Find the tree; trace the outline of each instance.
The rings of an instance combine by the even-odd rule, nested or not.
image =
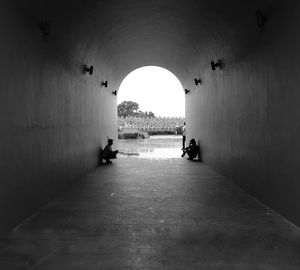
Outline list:
[[[148,117],[151,118],[155,117],[154,113],[150,111],[148,114]]]
[[[139,108],[139,104],[135,102],[131,101],[124,101],[117,106],[118,116],[121,117],[136,116],[138,114]]]
[[[123,117],[134,116],[142,118],[151,118],[155,117],[154,113],[150,111],[148,113],[147,111],[145,112],[139,110],[139,105],[137,102],[129,101],[124,101],[118,105],[117,108],[118,113],[118,117]]]

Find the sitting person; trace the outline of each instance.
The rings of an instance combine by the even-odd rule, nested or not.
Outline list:
[[[113,139],[108,139],[108,143],[105,147],[103,151],[103,159],[107,160],[106,161],[106,163],[111,163],[110,159],[113,159],[118,158],[116,156],[118,152],[118,150],[113,151],[111,146],[113,145]]]
[[[187,153],[189,157],[188,159],[192,160],[199,154],[199,150],[197,145],[195,139],[191,139],[188,147],[187,147],[183,149],[183,153],[181,157],[184,157],[186,153]]]

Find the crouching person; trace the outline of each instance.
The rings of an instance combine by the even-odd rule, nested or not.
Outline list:
[[[117,158],[116,156],[118,152],[118,150],[113,151],[112,148],[113,143],[113,139],[108,139],[108,143],[105,147],[103,151],[103,159],[107,160],[106,161],[106,163],[110,163],[113,162],[109,159],[113,159]]]
[[[199,149],[197,144],[196,143],[195,139],[191,139],[188,147],[184,148],[183,151],[182,157],[184,157],[186,153],[187,155],[188,153],[189,158],[188,159],[192,160],[197,157],[198,154],[199,156]]]

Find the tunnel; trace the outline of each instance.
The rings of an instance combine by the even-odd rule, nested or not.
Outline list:
[[[188,139],[194,138],[201,143],[203,163],[222,175],[296,225],[300,226],[300,174],[299,170],[300,150],[299,62],[300,58],[299,13],[300,5],[298,1],[265,0],[241,1],[196,0],[174,1],[169,0],[153,1],[110,0],[70,1],[66,0],[24,1],[0,1],[1,41],[0,46],[1,62],[0,73],[1,131],[0,232],[5,233],[98,166],[98,150],[106,144],[107,137],[117,139],[117,98],[112,92],[117,91],[123,79],[132,71],[143,66],[160,66],[172,72],[187,90],[185,101]]]

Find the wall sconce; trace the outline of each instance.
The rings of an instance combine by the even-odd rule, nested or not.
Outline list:
[[[185,89],[185,94],[187,94],[185,95],[190,94],[190,90],[189,89]]]
[[[222,63],[220,59],[216,62],[212,61],[211,62],[211,66],[212,70],[216,70],[216,68],[217,68],[221,69],[222,67]]]
[[[44,20],[44,21],[39,23],[39,27],[41,31],[44,36],[45,37],[46,37],[50,34],[51,22],[50,20]]]
[[[93,66],[88,67],[87,65],[84,65],[84,72],[85,74],[88,73],[91,75],[93,74]]]
[[[102,81],[102,87],[106,87],[106,89],[108,85],[108,81]]]
[[[111,93],[116,96],[117,94],[117,90],[116,90]]]
[[[201,84],[200,85],[202,84],[202,80],[200,79],[195,79],[197,78],[194,79],[195,85]]]
[[[262,11],[258,10],[256,12],[256,18],[257,24],[259,28],[263,28],[265,26],[265,22],[266,23],[268,18],[267,17]]]

